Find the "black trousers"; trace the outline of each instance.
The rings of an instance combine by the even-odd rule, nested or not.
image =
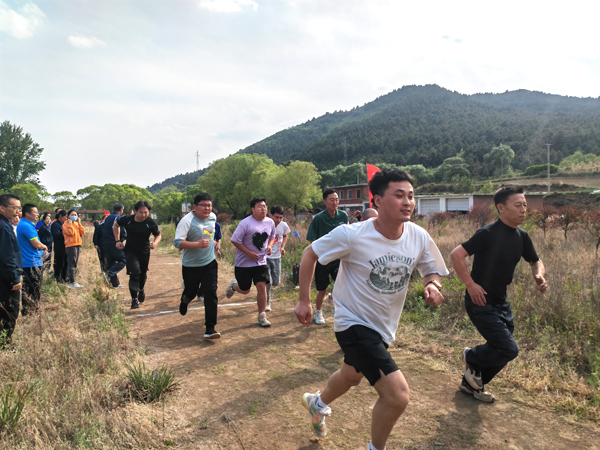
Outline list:
[[[101,245],[103,255],[106,260],[107,268],[108,266],[107,272],[110,278],[111,277],[118,274],[126,265],[126,258],[125,254],[123,250],[117,249],[114,242],[108,244],[106,243]]]
[[[138,292],[143,290],[146,282],[150,256],[150,252],[136,253],[125,250],[124,254],[126,259],[127,273],[130,277],[129,282],[129,288],[132,298],[133,299],[138,297]]]
[[[200,284],[202,285],[204,293],[205,319],[205,325],[207,330],[213,330],[217,322],[218,296],[217,298],[218,268],[218,262],[214,260],[205,266],[197,267],[190,267],[182,266],[182,272],[185,288],[182,294],[182,298],[185,296],[190,301],[196,297]]]
[[[101,270],[104,274],[108,272],[108,267],[107,260],[105,256],[101,246],[99,245],[97,249],[97,252],[100,264]]]
[[[34,314],[38,309],[41,296],[42,281],[44,269],[42,265],[38,267],[29,267],[23,268],[22,295],[22,315]]]
[[[12,283],[0,277],[0,345],[10,342],[16,323],[19,314],[21,291],[12,290]]]
[[[55,245],[54,254],[54,275],[57,282],[62,283],[66,282],[67,274],[67,267],[68,269],[66,251],[64,247],[61,248]]]
[[[498,305],[487,304],[483,306],[474,305],[468,295],[465,300],[466,310],[472,322],[487,342],[471,349],[467,354],[467,362],[473,370],[481,372],[482,380],[484,385],[490,382],[509,362],[517,357],[519,351],[518,346],[513,337],[514,321],[511,308],[508,302]]]

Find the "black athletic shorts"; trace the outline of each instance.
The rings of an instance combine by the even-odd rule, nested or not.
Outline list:
[[[127,275],[139,275],[148,272],[149,268],[150,252],[138,253],[128,252],[126,248],[124,252],[127,271]]]
[[[339,270],[340,260],[338,259],[331,262],[326,265],[323,265],[317,262],[315,270],[315,283],[317,291],[323,291],[327,289],[330,283],[329,276],[334,281],[335,281]]]
[[[372,386],[380,379],[381,375],[380,370],[385,376],[399,369],[391,355],[387,350],[388,346],[382,339],[378,332],[365,326],[355,325],[343,331],[335,333],[336,338],[344,353],[344,363],[355,368],[356,372],[364,375]]]
[[[245,291],[250,289],[253,281],[254,283],[255,287],[257,283],[262,282],[270,283],[270,279],[267,266],[262,264],[261,266],[249,267],[235,267],[234,271],[238,286],[241,290]]]

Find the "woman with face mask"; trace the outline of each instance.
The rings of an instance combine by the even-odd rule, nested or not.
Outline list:
[[[53,244],[53,240],[52,233],[50,227],[51,217],[50,213],[44,213],[40,221],[43,224],[39,227],[36,226],[39,237],[40,242],[45,245],[46,245],[48,249],[44,256],[44,270],[48,270],[51,264]]]
[[[67,219],[63,225],[63,233],[65,240],[65,244],[67,259],[67,286],[74,288],[81,288],[83,286],[75,282],[75,273],[78,261],[82,243],[82,237],[85,233],[85,230],[81,223],[77,213],[74,209],[67,212]]]

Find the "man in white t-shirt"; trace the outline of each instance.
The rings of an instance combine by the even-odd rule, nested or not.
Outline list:
[[[423,279],[425,302],[436,307],[444,300],[440,290],[442,276],[447,276],[448,272],[438,248],[425,230],[409,221],[415,207],[412,177],[405,172],[395,169],[385,169],[372,178],[369,187],[378,210],[378,217],[372,220],[338,227],[310,245],[303,252],[300,271],[300,300],[294,311],[300,323],[309,326],[311,321],[310,283],[317,263],[324,264],[339,258],[341,263],[333,293],[333,300],[335,304],[334,329],[338,342],[344,353],[344,360],[341,369],[332,374],[323,393],[305,393],[302,398],[303,406],[310,412],[313,431],[318,438],[326,436],[325,417],[332,414],[328,404],[359,384],[364,375],[379,394],[379,399],[373,408],[369,450],[383,450],[393,426],[408,405],[410,388],[387,349],[394,340],[412,272],[417,268]]]
[[[287,240],[287,235],[291,232],[286,222],[283,222],[283,208],[278,205],[275,206],[271,207],[271,218],[273,219],[275,227],[275,240],[272,249],[271,255],[267,255],[267,266],[270,278],[270,282],[267,286],[267,300],[266,311],[271,311],[271,286],[278,286],[280,282],[281,266],[281,259],[285,254],[285,247]]]

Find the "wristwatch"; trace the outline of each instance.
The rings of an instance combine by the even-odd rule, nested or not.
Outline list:
[[[442,288],[442,284],[435,280],[430,280],[426,285],[433,284],[440,292]]]

